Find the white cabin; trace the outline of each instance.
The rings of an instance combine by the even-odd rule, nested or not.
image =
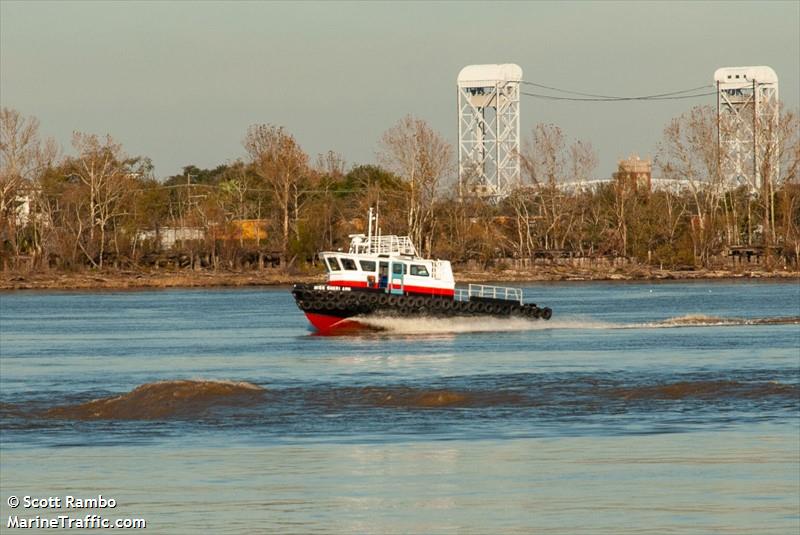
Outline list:
[[[358,234],[350,235],[351,241],[349,252],[322,252],[319,256],[323,261],[328,273],[328,285],[332,286],[358,288],[367,288],[397,294],[454,296],[455,282],[449,261],[425,259],[419,256],[409,237],[392,235],[372,236],[370,231],[370,235]]]

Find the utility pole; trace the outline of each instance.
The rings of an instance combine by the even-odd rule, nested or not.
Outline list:
[[[197,175],[193,175],[187,172],[186,177],[187,181],[186,182],[186,204],[185,213],[188,213],[191,208],[191,198],[192,200],[191,191],[191,177],[197,177]]]

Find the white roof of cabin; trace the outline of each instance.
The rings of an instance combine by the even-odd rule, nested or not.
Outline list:
[[[494,86],[499,82],[518,82],[522,80],[522,71],[521,67],[515,64],[488,64],[484,65],[470,65],[461,69],[457,79],[459,87],[481,87]]]
[[[743,67],[726,67],[717,69],[714,74],[714,81],[723,84],[741,84],[746,82],[751,84],[754,81],[761,83],[778,83],[778,76],[770,66],[745,66]],[[738,74],[739,78],[735,78]]]

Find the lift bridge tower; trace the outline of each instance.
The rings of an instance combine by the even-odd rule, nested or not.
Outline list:
[[[520,142],[520,82],[522,78],[522,69],[516,64],[467,65],[460,72],[457,79],[459,139],[459,194],[473,193],[485,196],[504,197],[520,183],[520,160],[519,156]]]
[[[747,185],[753,195],[766,186],[770,187],[778,175],[778,134],[777,130],[779,117],[778,78],[774,70],[766,65],[745,67],[728,67],[717,69],[714,74],[717,91],[718,146],[722,177],[728,189]]]

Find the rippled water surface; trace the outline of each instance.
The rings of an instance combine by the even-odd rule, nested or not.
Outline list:
[[[0,293],[0,487],[3,528],[10,513],[8,495],[112,495],[119,504],[111,516],[146,518],[150,533],[270,533],[800,533],[800,284],[790,283],[553,284],[527,286],[524,293],[555,312],[550,322],[480,318],[461,320],[373,320],[371,331],[334,337],[314,336],[286,289],[210,290],[79,293]]]

